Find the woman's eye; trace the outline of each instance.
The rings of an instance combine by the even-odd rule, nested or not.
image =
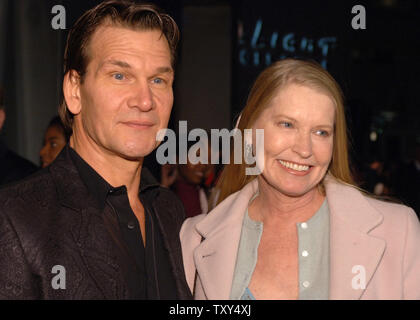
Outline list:
[[[279,125],[286,128],[291,128],[293,127],[292,123],[283,121],[284,122],[280,122]]]
[[[53,142],[50,144],[52,148],[56,148],[57,147],[57,143],[55,142]]]
[[[329,136],[329,132],[324,130],[317,130],[316,133],[317,135],[327,137]]]
[[[113,78],[117,80],[121,80],[120,81],[124,79],[124,75],[120,73],[117,73],[113,75]]]

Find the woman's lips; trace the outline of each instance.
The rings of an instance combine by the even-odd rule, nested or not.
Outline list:
[[[310,165],[300,164],[283,160],[278,160],[278,162],[282,169],[283,169],[289,173],[298,176],[302,176],[306,175],[312,170],[313,166]]]

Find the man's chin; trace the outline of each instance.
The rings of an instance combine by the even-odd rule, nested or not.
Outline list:
[[[119,152],[121,157],[128,160],[133,161],[139,161],[153,152],[154,148],[154,146],[148,146],[146,147],[126,148],[120,152]]]

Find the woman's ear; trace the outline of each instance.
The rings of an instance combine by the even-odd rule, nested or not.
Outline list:
[[[68,109],[72,114],[76,115],[80,113],[82,108],[81,104],[80,89],[80,84],[81,80],[79,74],[74,70],[70,70],[65,74],[63,82],[63,92],[65,101]]]

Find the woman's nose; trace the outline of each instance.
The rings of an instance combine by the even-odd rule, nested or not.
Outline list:
[[[312,144],[311,137],[310,133],[301,133],[296,135],[293,147],[292,149],[295,153],[299,154],[300,157],[305,158],[309,158],[312,154]]]

